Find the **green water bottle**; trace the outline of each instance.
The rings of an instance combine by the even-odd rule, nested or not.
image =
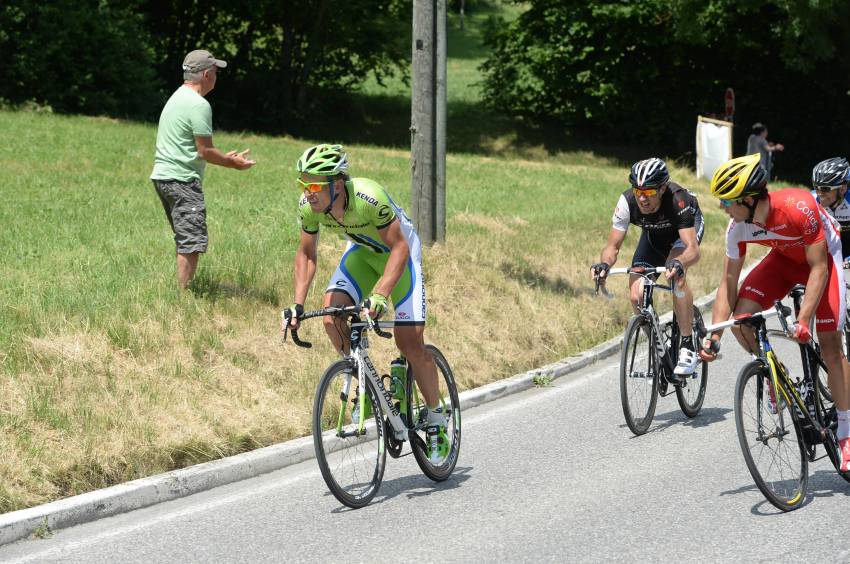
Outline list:
[[[391,362],[390,367],[391,380],[394,399],[401,401],[404,400],[406,392],[407,368],[407,360],[400,356]]]

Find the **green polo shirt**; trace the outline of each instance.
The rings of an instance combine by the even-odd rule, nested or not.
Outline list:
[[[206,162],[199,157],[195,143],[195,136],[212,136],[212,109],[206,99],[188,86],[183,85],[174,92],[163,108],[158,125],[154,168],[150,178],[157,180],[177,180],[187,182],[195,179],[202,181]]]

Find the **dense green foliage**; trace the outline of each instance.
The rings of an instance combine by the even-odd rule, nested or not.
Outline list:
[[[182,81],[181,64],[186,52],[203,47],[229,62],[227,73],[228,88],[215,92],[220,127],[280,129],[284,119],[302,117],[315,109],[323,94],[351,90],[371,74],[380,78],[394,72],[405,72],[410,56],[410,3],[405,1],[333,0],[254,0],[248,4],[210,0],[201,3],[193,0],[61,0],[45,3],[28,0],[12,0],[0,8],[0,51],[16,55],[0,65],[0,97],[16,103],[30,99],[61,111],[149,117],[157,115],[163,100]]]
[[[614,132],[619,141],[642,141],[662,153],[681,154],[692,147],[695,115],[722,114],[725,87],[733,87],[737,95],[736,152],[741,153],[751,124],[757,120],[768,123],[772,137],[785,140],[789,150],[782,158],[789,168],[809,169],[815,160],[848,150],[842,130],[850,114],[847,78],[850,73],[850,62],[845,55],[850,47],[850,4],[838,1],[704,0],[631,0],[625,1],[531,0],[529,9],[513,23],[496,29],[489,38],[493,53],[485,64],[485,96],[490,106],[538,123],[554,119],[567,127],[588,129],[609,137]]]
[[[158,89],[161,85],[154,76],[152,47],[144,29],[144,20],[134,10],[133,2],[113,3],[94,0],[57,0],[49,3],[32,0],[12,0],[0,6],[0,93],[0,97],[14,103],[29,101],[50,105],[57,111],[119,115],[136,115],[150,113],[159,102]]]

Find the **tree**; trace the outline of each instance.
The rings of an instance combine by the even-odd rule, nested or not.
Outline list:
[[[365,0],[291,0],[287,2],[272,0],[256,0],[250,4],[250,12],[246,13],[244,4],[214,0],[200,5],[191,0],[151,0],[145,4],[149,29],[155,38],[157,66],[161,76],[175,75],[186,52],[196,48],[207,48],[218,57],[228,60],[228,88],[216,94],[218,103],[226,113],[238,113],[242,127],[253,124],[267,127],[270,122],[282,125],[290,118],[306,116],[311,107],[327,93],[349,90],[362,82],[372,73],[380,80],[389,74],[406,71],[409,63],[410,3],[399,0],[376,2]]]
[[[722,91],[732,85],[738,98],[739,116],[746,127],[736,129],[745,138],[752,121],[771,122],[786,140],[792,135],[806,141],[806,150],[799,145],[781,158],[798,159],[800,169],[820,151],[835,152],[834,140],[844,137],[836,125],[849,117],[846,80],[850,64],[842,55],[850,45],[850,33],[845,23],[850,15],[850,3],[825,0],[819,2],[754,0],[651,0],[582,2],[574,0],[532,0],[529,9],[517,20],[489,36],[493,55],[484,63],[486,102],[492,107],[533,122],[555,121],[565,126],[655,145],[678,155],[692,147],[694,117],[698,113],[721,113]]]
[[[29,0],[12,0],[0,7],[0,51],[15,55],[4,57],[0,70],[0,97],[16,103],[30,100],[49,105],[58,111],[118,115],[149,115],[157,102],[157,86],[152,66],[152,54],[142,20],[135,12],[133,2],[111,3],[94,0],[57,0],[53,2],[40,2]]]

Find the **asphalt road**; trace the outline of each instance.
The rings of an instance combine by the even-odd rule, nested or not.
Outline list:
[[[753,483],[740,452],[735,431],[732,394],[737,371],[748,359],[726,334],[722,359],[711,365],[707,397],[701,414],[691,421],[681,413],[673,395],[659,400],[654,424],[646,435],[635,438],[624,424],[619,398],[617,357],[595,365],[555,383],[465,412],[463,444],[455,475],[447,482],[435,485],[420,473],[412,456],[388,461],[384,484],[371,505],[355,512],[342,506],[328,493],[315,461],[141,510],[56,532],[46,539],[21,541],[0,548],[0,562],[279,562],[283,561],[386,562],[415,559],[421,561],[727,561],[850,562],[850,527],[848,523],[850,485],[837,476],[826,458],[810,465],[809,496],[803,508],[785,515],[768,504]],[[795,349],[787,345],[777,347],[786,364],[794,367]]]

